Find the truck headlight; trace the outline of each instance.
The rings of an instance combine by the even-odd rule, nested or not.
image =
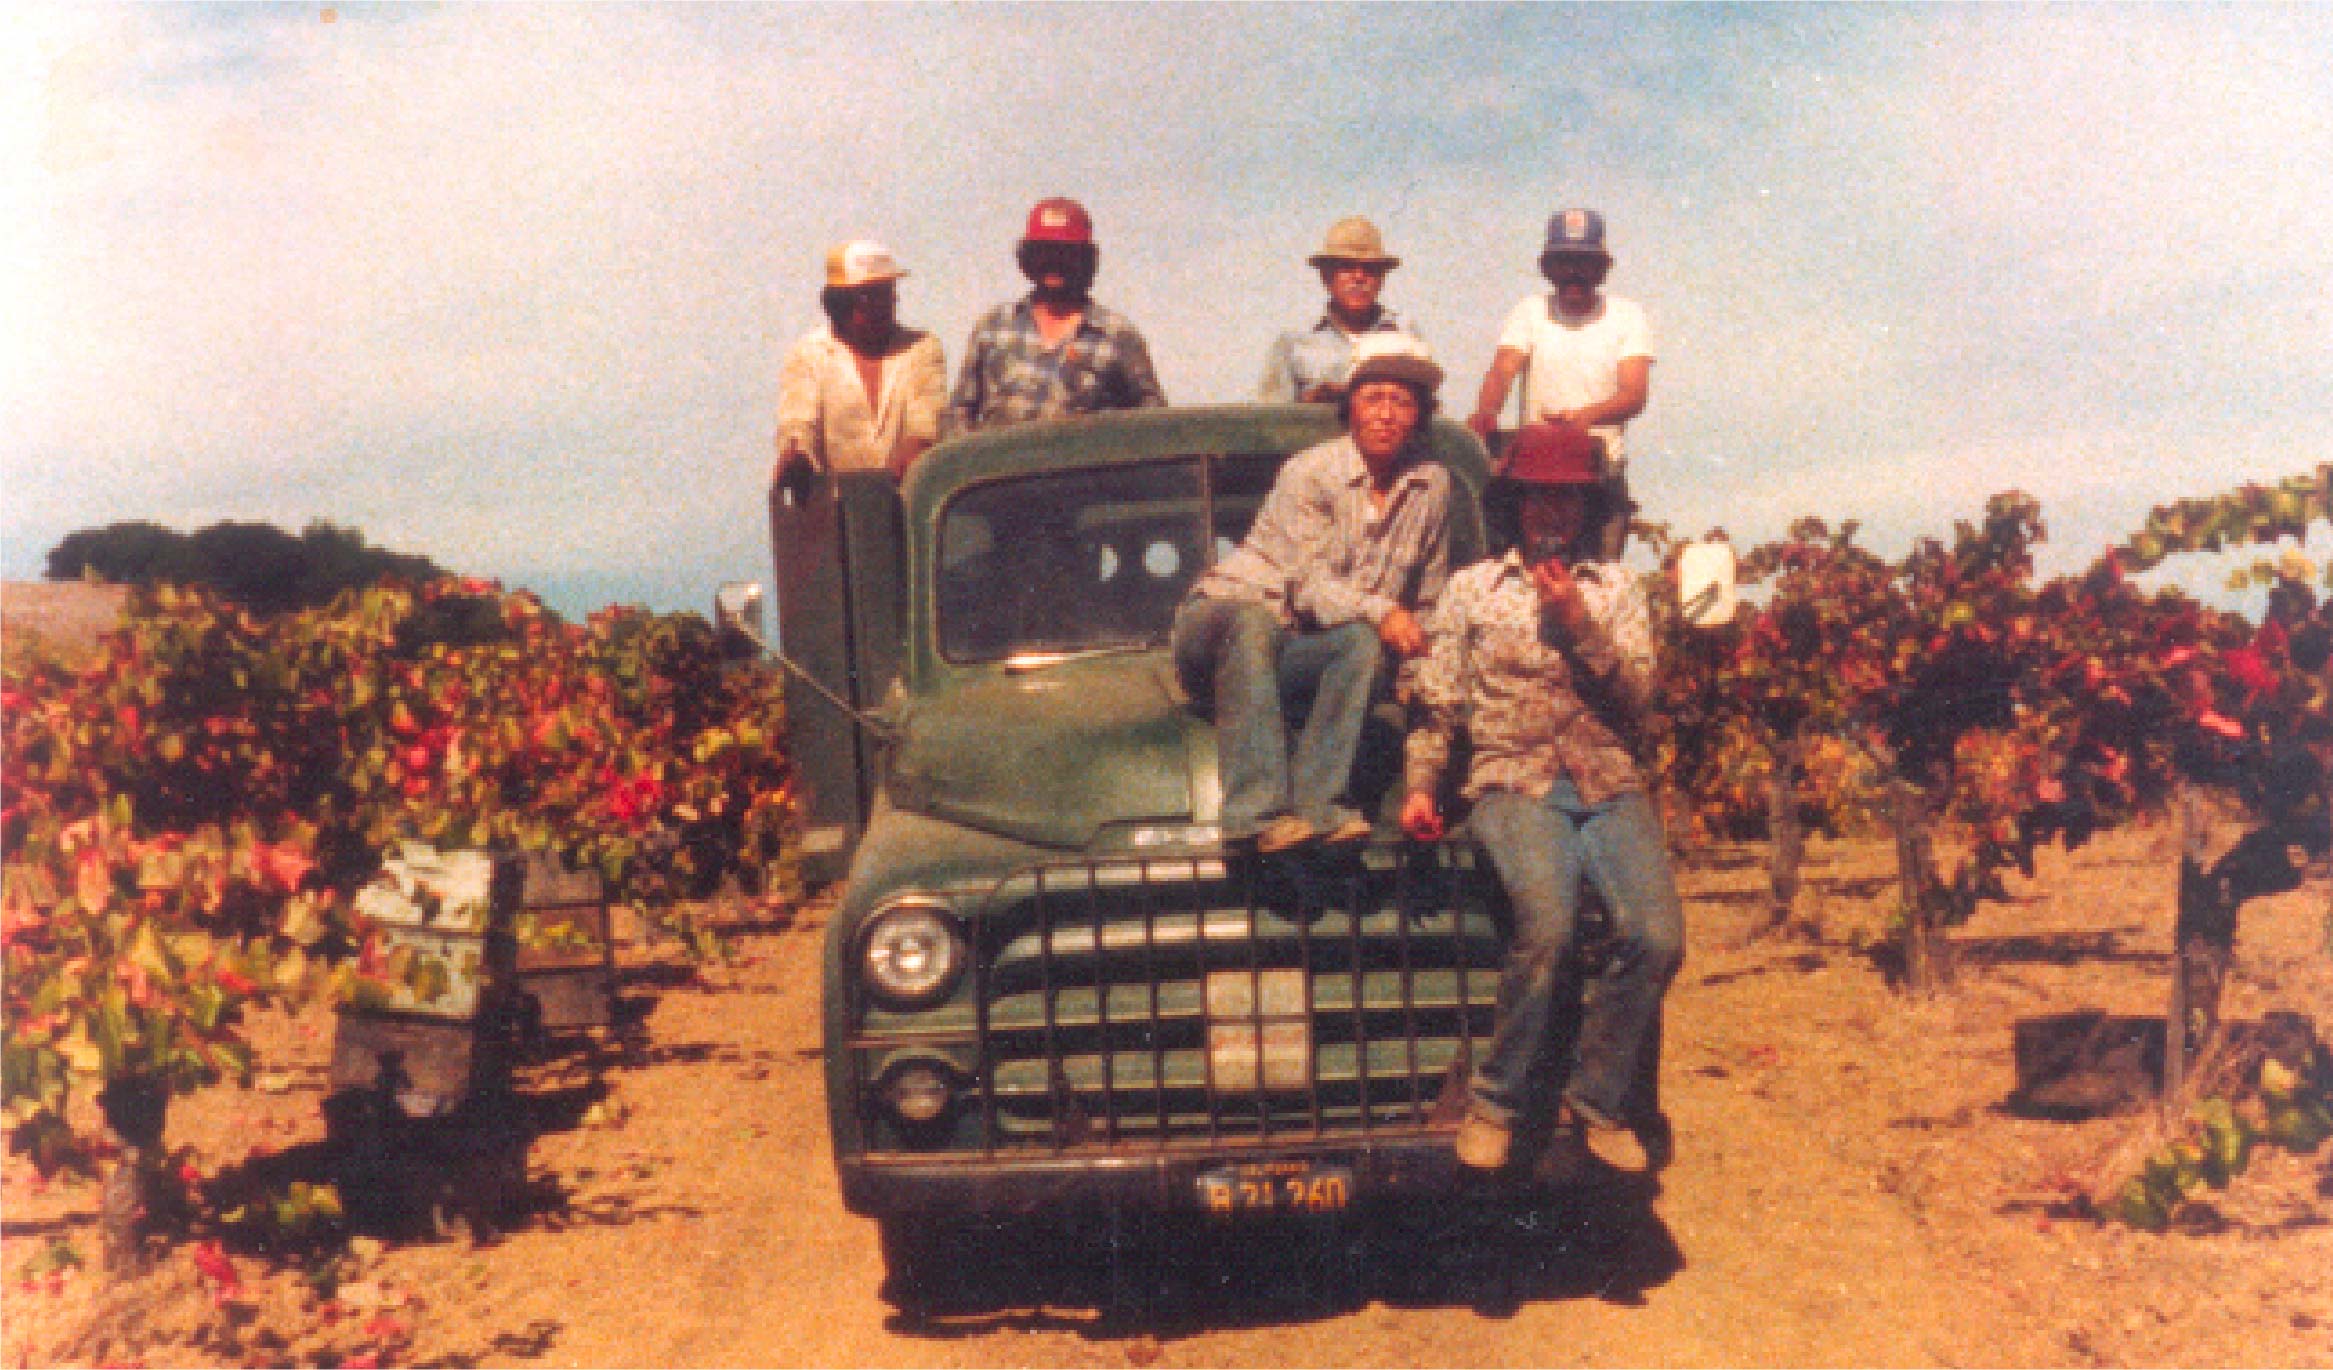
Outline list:
[[[884,1070],[877,1085],[878,1094],[901,1122],[912,1128],[927,1128],[944,1118],[953,1106],[959,1087],[959,1077],[946,1060],[919,1056],[897,1060]]]
[[[901,1008],[925,1007],[945,997],[959,978],[966,958],[963,939],[947,906],[926,897],[911,896],[880,909],[869,921],[862,936],[862,969],[868,987],[887,1004]]]

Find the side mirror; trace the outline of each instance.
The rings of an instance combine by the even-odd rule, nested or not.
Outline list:
[[[1738,608],[1735,556],[1729,542],[1717,539],[1687,544],[1681,552],[1677,568],[1679,601],[1685,621],[1696,627],[1710,627],[1731,623]]]
[[[766,646],[763,626],[765,589],[759,582],[726,582],[717,587],[714,598],[714,626],[726,657],[745,657],[759,654]]]

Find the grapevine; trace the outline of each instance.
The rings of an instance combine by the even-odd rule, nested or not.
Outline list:
[[[0,940],[7,967],[0,1089],[12,1146],[45,1171],[86,1162],[92,1147],[67,1124],[72,1094],[91,1087],[102,1105],[249,1078],[255,1066],[239,1025],[247,1008],[269,999],[370,999],[394,984],[424,995],[444,969],[384,952],[350,902],[392,841],[541,850],[602,872],[614,897],[659,914],[731,877],[756,890],[785,879],[794,782],[780,747],[783,703],[774,673],[724,667],[702,619],[617,609],[568,625],[528,596],[470,580],[348,591],[328,606],[265,619],[197,590],[140,591],[91,664],[74,670],[45,658],[10,666],[0,699],[11,786],[0,819]]]

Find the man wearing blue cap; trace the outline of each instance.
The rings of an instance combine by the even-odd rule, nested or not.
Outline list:
[[[1612,262],[1600,213],[1575,207],[1557,212],[1550,220],[1539,267],[1554,291],[1525,298],[1509,314],[1468,426],[1487,440],[1493,433],[1516,377],[1524,377],[1521,423],[1548,421],[1579,427],[1602,443],[1610,515],[1601,534],[1601,554],[1607,560],[1620,557],[1633,504],[1627,493],[1625,425],[1645,408],[1654,349],[1643,309],[1633,301],[1605,293],[1601,288]]]

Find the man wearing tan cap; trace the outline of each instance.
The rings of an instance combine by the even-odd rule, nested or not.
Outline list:
[[[1327,310],[1309,329],[1282,333],[1270,349],[1258,393],[1260,403],[1309,402],[1334,403],[1342,398],[1356,338],[1373,332],[1391,332],[1419,336],[1416,329],[1378,301],[1386,277],[1401,261],[1385,251],[1378,229],[1368,219],[1356,216],[1340,220],[1329,229],[1322,250],[1307,260],[1318,272],[1327,293]]]
[[[857,239],[831,248],[826,256],[826,285],[819,298],[830,322],[799,339],[782,363],[773,485],[808,471],[886,469],[897,479],[936,438],[946,399],[946,370],[942,347],[935,335],[898,325],[896,281],[907,274],[881,243]]]

